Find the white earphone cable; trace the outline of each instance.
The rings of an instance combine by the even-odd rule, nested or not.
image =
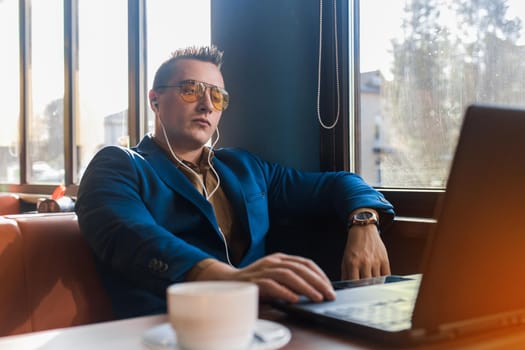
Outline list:
[[[211,192],[207,198],[209,200],[218,189],[220,186],[220,178],[218,174],[214,168],[211,163],[211,158],[212,152],[220,137],[220,133],[217,125],[216,131],[217,133],[217,137],[210,147],[211,152],[208,152],[208,157],[207,161],[210,168],[215,176],[217,180],[217,184],[213,190]]]
[[[209,195],[208,200],[209,200],[218,189],[220,185],[220,178],[218,174],[214,168],[211,163],[211,156],[212,152],[211,151],[209,152],[208,153],[208,157],[207,161],[210,168],[216,177],[217,179],[217,185]],[[229,253],[229,249],[226,238],[220,227],[219,226],[219,231],[223,239],[224,246],[225,248],[225,252],[227,261],[230,266],[234,266],[233,265],[230,259]],[[218,126],[216,129],[217,135],[217,137],[210,147],[212,151],[213,150],[218,141],[220,137],[220,134]]]
[[[170,151],[171,156],[182,166],[193,174],[198,180],[201,183],[204,193],[206,199],[209,200],[214,193],[216,192],[220,185],[220,178],[211,163],[211,152],[209,152],[208,157],[208,164],[213,173],[217,179],[217,184],[209,195],[203,180],[199,175],[192,169],[178,158],[172,148],[170,143],[163,122],[159,119],[162,129],[164,138],[167,144]],[[217,127],[217,139],[213,143],[210,150],[213,150],[213,148],[219,139],[219,131]]]
[[[160,117],[158,118],[162,128],[164,138],[168,146],[171,155],[180,165],[184,167],[192,173],[201,183],[206,199],[209,201],[212,196],[213,196],[220,186],[220,178],[218,174],[214,168],[211,163],[211,157],[212,151],[208,152],[208,156],[207,161],[210,168],[217,179],[217,184],[213,190],[208,194],[204,182],[197,173],[178,158],[172,148],[170,143],[163,123]],[[230,266],[234,266],[230,260],[228,243],[225,236],[220,227],[219,228],[219,232],[222,238],[224,244],[225,250],[226,260]],[[215,141],[211,145],[210,149],[213,150],[218,141],[220,137],[219,130],[217,126],[217,137]]]

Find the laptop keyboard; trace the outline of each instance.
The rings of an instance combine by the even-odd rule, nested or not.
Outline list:
[[[397,297],[389,300],[377,301],[366,303],[339,305],[337,307],[325,309],[324,312],[327,316],[349,321],[391,331],[396,331],[411,328],[411,319],[415,300],[401,297]]]

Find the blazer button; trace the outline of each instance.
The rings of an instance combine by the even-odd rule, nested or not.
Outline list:
[[[159,267],[159,261],[155,258],[154,258],[150,260],[148,264],[148,268],[154,271],[157,271]]]

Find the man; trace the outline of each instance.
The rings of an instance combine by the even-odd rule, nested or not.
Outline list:
[[[111,146],[99,151],[86,170],[80,185],[76,207],[80,226],[94,252],[117,317],[128,317],[166,311],[165,292],[167,286],[180,281],[203,280],[239,280],[255,282],[259,286],[261,298],[277,298],[294,303],[302,294],[315,301],[330,300],[336,296],[323,270],[309,259],[280,253],[265,256],[265,238],[270,226],[269,218],[272,213],[312,216],[335,211],[342,221],[351,222],[342,263],[342,279],[351,279],[390,274],[387,254],[378,232],[377,224],[392,221],[393,209],[381,194],[363,182],[359,176],[347,172],[319,173],[301,172],[267,162],[248,152],[236,149],[211,149],[206,144],[218,130],[219,120],[229,101],[221,72],[222,53],[214,47],[192,47],[174,52],[171,58],[162,64],[155,75],[153,87],[149,94],[150,105],[156,116],[155,134],[144,137],[136,147],[129,149]]]

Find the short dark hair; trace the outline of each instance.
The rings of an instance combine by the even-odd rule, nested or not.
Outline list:
[[[171,57],[167,60],[163,62],[156,72],[153,83],[153,90],[157,90],[160,86],[167,85],[177,70],[175,64],[179,59],[194,59],[206,62],[210,62],[216,65],[220,69],[222,65],[223,52],[213,45],[209,46],[194,46],[178,49],[171,53]]]

